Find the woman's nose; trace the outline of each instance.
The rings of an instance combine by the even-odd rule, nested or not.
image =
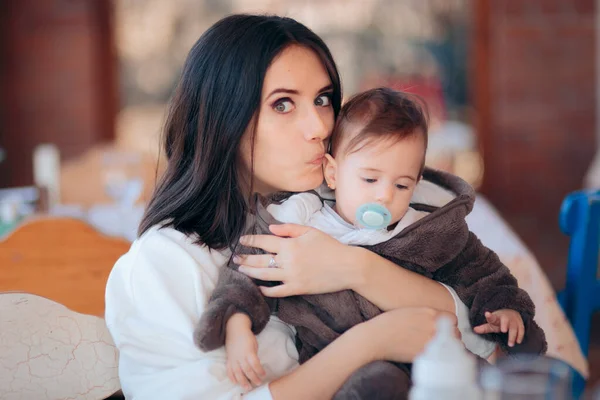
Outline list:
[[[328,138],[330,131],[330,126],[325,119],[326,117],[314,109],[307,113],[306,120],[306,125],[305,136],[306,140],[311,141],[322,141]]]

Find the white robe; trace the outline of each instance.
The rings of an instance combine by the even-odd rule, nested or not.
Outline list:
[[[193,342],[193,332],[215,287],[219,271],[228,261],[229,253],[215,251],[193,243],[193,239],[171,228],[158,229],[154,227],[133,243],[131,249],[117,261],[107,282],[105,320],[119,352],[119,375],[124,393],[129,400],[194,400],[207,399],[214,400],[239,399],[243,390],[229,381],[226,370],[226,358],[224,347],[207,353],[199,350]],[[265,383],[291,372],[298,364],[298,354],[294,345],[295,329],[272,316],[265,329],[257,337],[259,345],[258,355],[268,375]],[[469,326],[467,310],[454,291],[448,288],[454,299],[460,326]],[[245,395],[243,399],[258,400],[272,400],[267,383]]]

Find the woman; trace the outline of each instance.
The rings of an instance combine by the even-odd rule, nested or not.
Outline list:
[[[247,200],[253,192],[304,191],[317,188],[323,181],[321,162],[341,101],[341,86],[336,66],[326,45],[308,28],[289,18],[235,15],[219,21],[201,36],[190,52],[173,99],[165,129],[165,149],[168,159],[167,171],[155,191],[140,228],[140,237],[115,265],[106,287],[106,322],[120,353],[120,376],[124,394],[131,399],[230,399],[243,392],[228,380],[224,351],[202,352],[194,346],[192,334],[216,282],[219,269],[226,264],[249,219]],[[409,363],[433,335],[437,317],[446,313],[456,322],[455,295],[440,284],[400,268],[365,249],[345,246],[321,232],[303,226],[283,225],[273,229],[274,236],[250,236],[247,243],[277,254],[278,269],[267,268],[271,256],[248,256],[241,260],[248,275],[259,279],[283,281],[282,285],[263,289],[267,297],[330,292],[352,288],[386,312],[376,318],[352,328],[311,360],[298,367],[292,328],[273,318],[258,338],[258,355],[268,373],[244,399],[330,399],[354,370],[379,358]]]

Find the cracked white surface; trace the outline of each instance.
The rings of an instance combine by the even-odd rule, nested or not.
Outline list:
[[[118,354],[102,318],[76,313],[57,303],[45,298],[25,293],[0,293],[0,400],[53,400],[84,399],[97,400],[105,398],[120,389],[117,366]]]

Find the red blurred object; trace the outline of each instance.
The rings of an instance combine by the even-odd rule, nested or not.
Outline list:
[[[442,121],[446,120],[447,116],[447,111],[441,81],[438,77],[410,76],[390,76],[380,75],[366,78],[360,85],[361,91],[376,87],[383,86],[410,93],[417,95],[425,101],[428,107],[430,118]]]

